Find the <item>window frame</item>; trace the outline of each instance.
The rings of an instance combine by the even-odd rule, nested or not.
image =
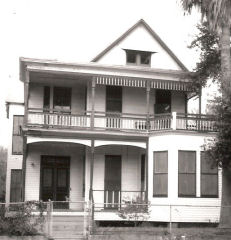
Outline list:
[[[71,87],[55,86],[53,88],[53,112],[71,113],[72,107],[72,89]],[[59,90],[57,89],[61,90],[59,89],[64,89],[64,90],[69,92],[69,96],[68,94],[69,98],[70,96],[68,108],[69,107],[71,108],[68,110],[63,110],[63,106],[64,108],[63,104],[61,107],[60,105],[60,109],[55,108],[55,96],[56,98],[55,90]],[[57,104],[56,106],[58,106]]]
[[[11,204],[13,202],[15,202],[12,196],[13,195],[13,191],[15,190],[13,187],[13,181],[12,181],[14,173],[20,173],[20,181],[18,187],[19,185],[19,189],[17,189],[21,191],[20,192],[19,201],[22,201],[22,186],[23,182],[22,184],[23,178],[22,180],[23,176],[22,173],[22,169],[11,169],[10,172],[10,200]]]
[[[168,192],[169,188],[168,183],[168,163],[169,165],[168,160],[169,160],[168,157],[168,150],[163,150],[159,151],[153,151],[153,190],[152,188],[153,194],[152,193],[153,197],[163,197],[167,198],[168,196]],[[167,175],[167,188],[166,190],[167,194],[155,194],[154,191],[154,176],[156,175]],[[159,153],[162,152],[167,153],[167,172],[161,173],[155,173],[155,153]]]
[[[19,135],[22,139],[23,142],[23,137],[21,133],[21,130],[19,134],[15,134],[14,131],[14,121],[15,117],[22,117],[23,122],[24,120],[24,115],[13,115],[13,121],[12,136],[12,155],[23,155],[23,147],[22,145],[22,150],[19,152],[15,152],[14,149],[14,143],[13,145],[14,141],[14,136],[18,136],[19,138]],[[22,123],[21,127],[23,125]]]
[[[113,86],[107,85],[106,88],[106,112],[107,114],[118,115],[116,114],[120,115],[122,113],[123,105],[123,90],[122,86]],[[115,102],[119,104],[120,104],[120,111],[108,111],[108,107],[109,107],[111,103],[115,103]],[[113,87],[115,90],[115,88],[119,89],[120,93],[121,94],[116,97],[116,98],[110,95],[110,91],[112,91]]]
[[[181,198],[196,198],[197,196],[197,151],[191,150],[178,150],[178,197]],[[179,168],[179,153],[182,152],[191,152],[195,153],[195,173],[180,173]],[[194,175],[195,177],[195,185],[194,194],[190,195],[184,194],[180,194],[179,192],[180,180],[179,182],[180,178],[180,174],[187,174]]]
[[[134,50],[130,49],[124,49],[126,53],[126,63],[127,65],[136,66],[151,67],[151,57],[153,52],[149,51]],[[149,63],[147,64],[141,62],[142,56],[142,54],[147,54],[147,56],[149,59]],[[135,62],[128,62],[128,55],[130,54],[134,54],[135,56]]]
[[[167,114],[171,113],[172,109],[172,91],[170,90],[156,89],[155,94],[154,112],[154,114],[158,115],[159,114]],[[160,106],[163,106],[163,108],[168,107],[169,105],[169,107],[168,111],[160,111]],[[165,101],[162,100],[164,99]],[[167,99],[166,97],[167,95]]]
[[[201,198],[219,198],[219,178],[218,171],[218,167],[217,165],[217,169],[216,173],[203,173],[202,170],[202,156],[203,152],[205,155],[206,153],[205,151],[201,151],[200,154],[200,194]],[[216,175],[217,177],[217,194],[215,195],[210,195],[202,194],[202,176],[204,175]]]

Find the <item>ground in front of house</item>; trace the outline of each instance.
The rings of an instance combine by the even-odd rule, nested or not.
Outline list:
[[[177,228],[173,227],[171,233],[173,234],[170,234],[169,228],[163,227],[97,227],[94,235],[90,236],[89,240],[173,240],[171,239],[178,240],[231,240],[231,229],[220,229],[216,227],[181,227]]]

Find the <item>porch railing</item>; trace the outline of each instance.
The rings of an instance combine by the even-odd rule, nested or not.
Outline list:
[[[40,109],[34,109],[29,109],[27,122],[28,126],[31,126],[47,128],[75,128],[90,129],[121,131],[145,132],[152,131],[175,130],[202,131],[211,132],[216,131],[216,122],[214,116],[194,114],[180,114],[175,112],[167,114],[163,114],[153,115],[148,118],[146,114],[113,113],[107,112],[94,112],[93,116],[92,113],[87,111],[76,114],[72,114],[69,112],[54,112],[54,110]]]
[[[145,199],[145,191],[131,191],[113,190],[93,190],[93,194],[95,201],[96,206],[98,204],[103,206],[97,206],[97,208],[103,208],[116,209],[120,208],[120,206],[126,203],[131,202],[129,203],[140,201],[142,200],[143,202]],[[103,205],[101,204],[98,203],[103,203]]]

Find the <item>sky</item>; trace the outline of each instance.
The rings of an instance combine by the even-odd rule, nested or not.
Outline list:
[[[200,15],[195,11],[190,15],[185,16],[178,0],[66,0],[4,0],[0,2],[0,29],[1,33],[0,46],[0,145],[6,146],[8,137],[11,133],[8,132],[9,121],[6,119],[5,100],[23,102],[23,86],[19,79],[19,57],[24,57],[48,59],[54,59],[69,62],[89,62],[100,52],[138,21],[142,18],[146,21],[168,46],[186,66],[190,71],[194,68],[199,55],[196,51],[186,48],[190,43],[197,32],[196,25],[200,20]]]

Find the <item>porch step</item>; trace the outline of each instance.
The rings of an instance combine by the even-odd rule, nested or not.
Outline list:
[[[52,235],[52,239],[56,240],[60,239],[59,240],[85,239],[83,235],[84,233],[84,217],[82,216],[53,216]]]

